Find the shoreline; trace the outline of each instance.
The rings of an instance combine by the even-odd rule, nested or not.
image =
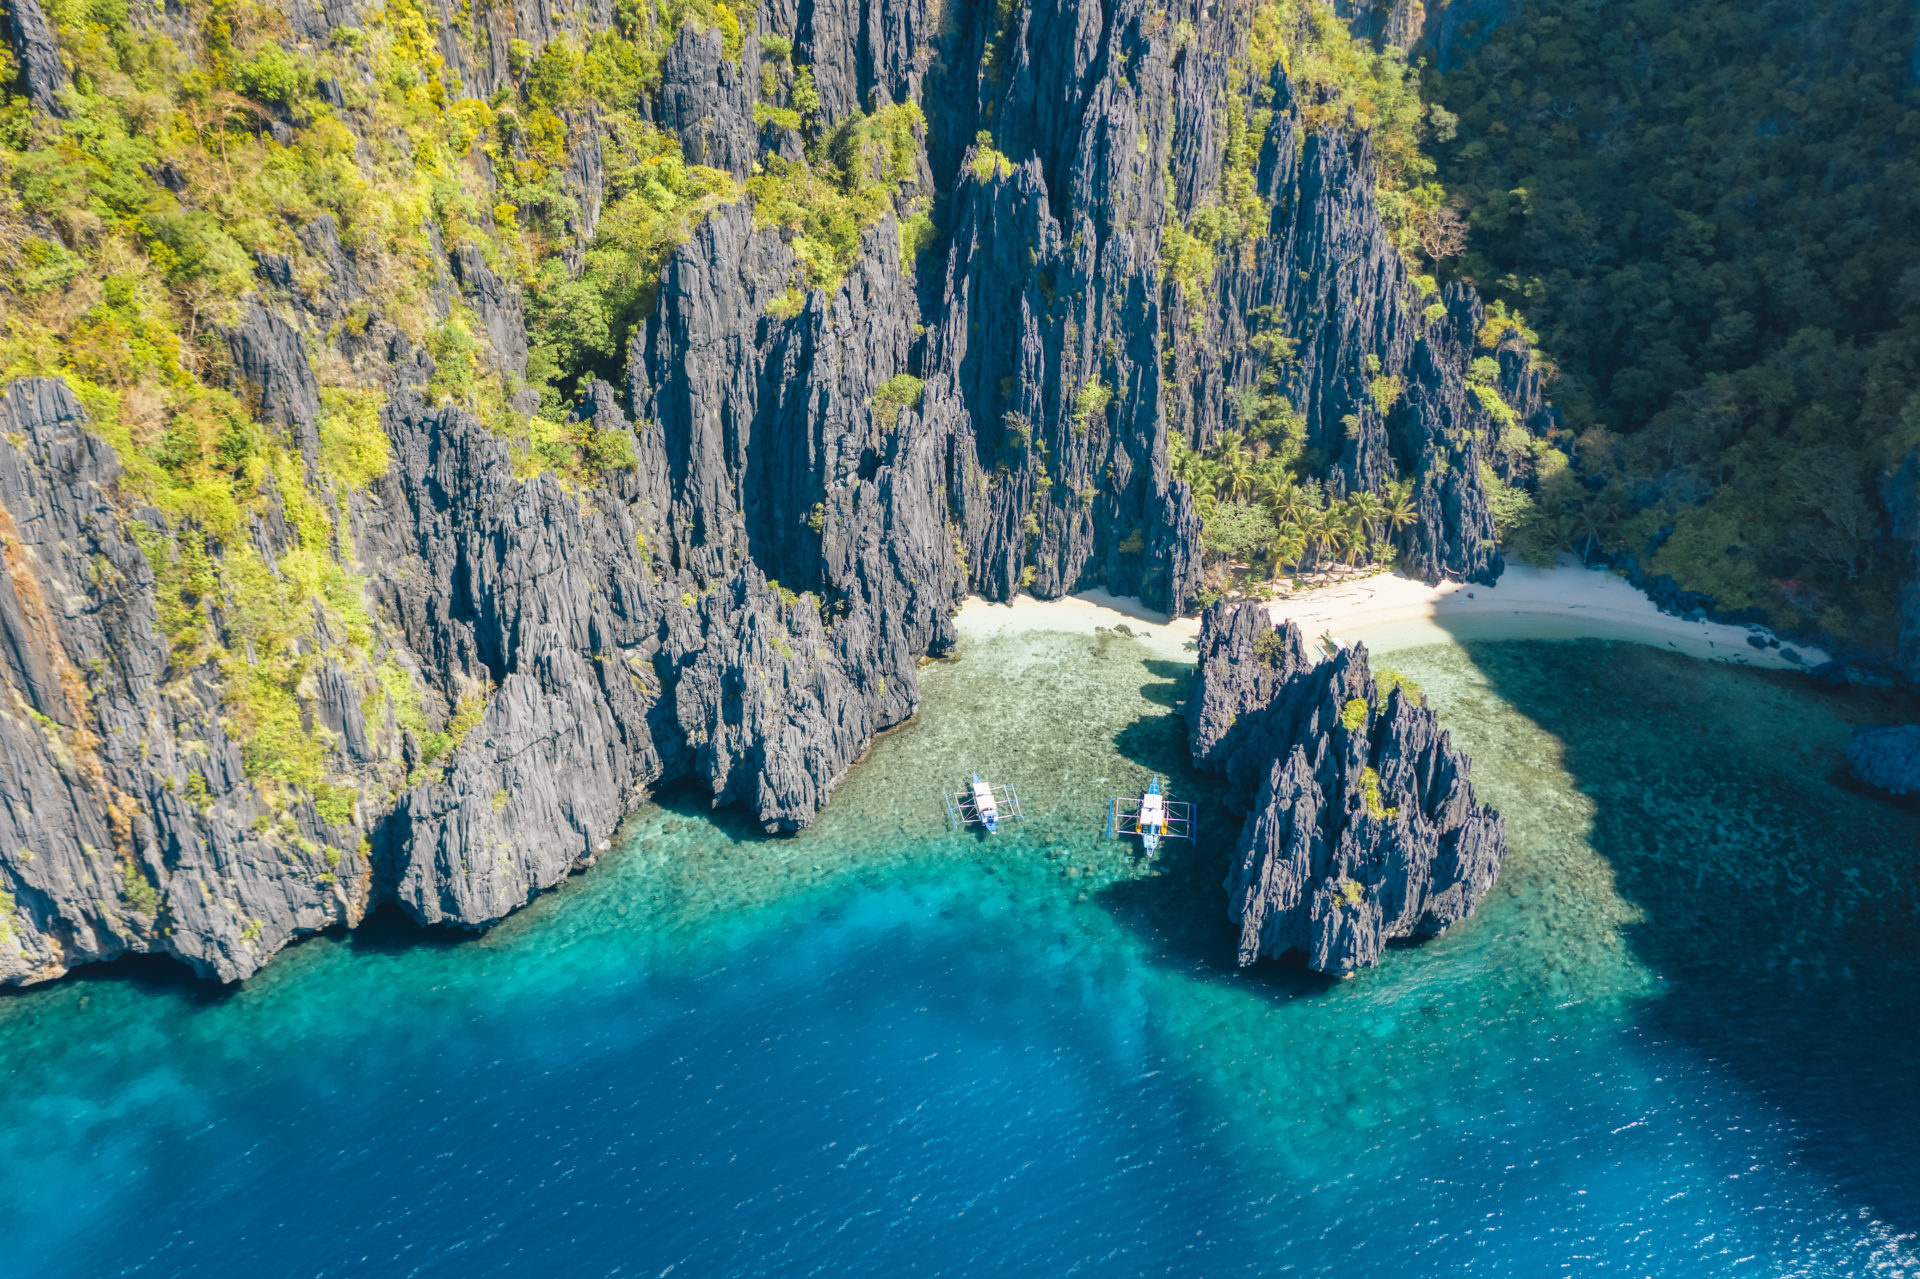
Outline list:
[[[1431,644],[1489,640],[1605,640],[1638,643],[1702,659],[1765,669],[1806,671],[1830,659],[1823,649],[1787,643],[1759,650],[1748,643],[1749,627],[1682,618],[1661,612],[1647,595],[1608,571],[1563,564],[1548,571],[1523,564],[1509,566],[1494,588],[1450,581],[1435,587],[1390,573],[1354,579],[1268,601],[1273,618],[1298,623],[1310,643],[1327,631],[1348,643],[1364,642],[1371,653],[1384,653]],[[969,596],[954,620],[962,635],[971,638],[1044,630],[1085,633],[1122,624],[1157,647],[1181,651],[1199,634],[1197,618],[1172,618],[1145,608],[1139,600],[1096,589],[1047,601],[1023,594],[1006,604]],[[1782,655],[1793,651],[1799,663]]]

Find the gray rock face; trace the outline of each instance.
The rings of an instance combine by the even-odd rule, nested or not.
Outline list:
[[[823,114],[834,124],[877,101],[896,102],[918,99],[926,52],[940,34],[941,7],[926,0],[830,0],[826,3],[802,3],[795,0],[776,0],[766,20],[770,31],[793,40],[796,61],[813,67]],[[978,14],[955,14],[955,25],[978,20]]]
[[[1216,272],[1221,312],[1207,321],[1219,338],[1176,347],[1181,397],[1168,411],[1191,423],[1195,442],[1205,445],[1232,425],[1232,401],[1274,367],[1272,338],[1290,341],[1292,357],[1280,370],[1280,387],[1307,419],[1307,446],[1327,458],[1329,487],[1341,494],[1380,489],[1395,472],[1414,479],[1418,520],[1397,535],[1403,570],[1432,583],[1447,577],[1491,583],[1503,569],[1479,475],[1490,418],[1468,394],[1465,380],[1481,313],[1475,296],[1454,288],[1439,296],[1442,311],[1429,321],[1373,205],[1370,150],[1328,133],[1309,134],[1298,148],[1277,130],[1270,133],[1259,171],[1262,188],[1275,205],[1271,233],[1255,245],[1251,266]],[[1383,409],[1371,391],[1376,378],[1393,379],[1401,394]],[[1287,102],[1284,80],[1275,85],[1276,100]]]
[[[1452,748],[1434,715],[1397,687],[1383,696],[1370,674],[1364,647],[1315,662],[1291,623],[1275,628],[1263,607],[1219,604],[1203,616],[1198,676],[1186,707],[1196,765],[1225,773],[1230,782],[1229,805],[1247,814],[1226,883],[1229,915],[1240,928],[1239,963],[1301,950],[1314,970],[1340,974],[1376,964],[1392,939],[1431,937],[1469,915],[1494,884],[1506,849],[1504,818],[1475,799],[1466,755]]]
[[[1265,212],[1196,279],[1175,279],[1167,238],[1222,201],[1230,126],[1260,119],[1234,87],[1245,38],[1238,11],[1193,0],[940,7],[918,0],[774,0],[748,17],[736,62],[718,31],[681,27],[639,109],[679,138],[687,158],[745,177],[772,154],[803,161],[798,133],[753,122],[763,34],[791,39],[831,126],[883,103],[920,102],[929,121],[923,158],[894,194],[898,216],[938,209],[939,237],[918,262],[904,261],[894,214],[867,227],[840,283],[811,291],[788,232],[757,223],[749,200],[720,205],[671,254],[618,386],[592,382],[574,413],[578,429],[630,440],[636,465],[585,479],[516,474],[515,445],[464,411],[427,402],[432,362],[385,314],[379,262],[324,213],[293,228],[299,252],[265,253],[228,345],[234,387],[319,475],[320,366],[330,387],[380,391],[392,464],[366,491],[330,490],[345,515],[328,550],[364,587],[365,633],[347,643],[318,610],[294,694],[325,781],[300,788],[249,776],[229,696],[245,652],[175,653],[160,630],[158,570],[205,531],[128,496],[116,457],[60,382],[21,381],[0,402],[0,515],[8,573],[0,599],[0,983],[37,980],[133,950],[169,953],[222,980],[247,976],[289,940],[393,900],[426,924],[484,926],[592,860],[630,808],[664,783],[692,778],[775,833],[806,827],[875,734],[915,713],[918,658],[949,648],[959,600],[1104,586],[1177,612],[1201,590],[1200,518],[1169,461],[1176,442],[1204,450],[1240,423],[1235,406],[1266,377],[1304,413],[1317,474],[1341,494],[1412,475],[1420,518],[1398,536],[1415,573],[1489,580],[1501,569],[1479,476],[1486,417],[1464,386],[1481,309],[1469,292],[1419,299],[1375,209],[1366,140],[1305,132],[1283,73],[1270,82],[1272,115],[1247,161]],[[1262,849],[1322,832],[1335,879],[1308,855],[1300,901],[1359,882],[1366,909],[1307,905],[1305,920],[1357,919],[1315,949],[1317,963],[1360,962],[1387,937],[1430,931],[1465,912],[1492,845],[1458,762],[1416,707],[1382,703],[1363,732],[1244,750],[1233,722],[1277,724],[1309,662],[1293,636],[1282,666],[1197,714],[1250,810],[1284,790],[1299,820],[1261,833]],[[434,31],[449,86],[488,99],[519,75],[513,43],[585,42],[615,20],[610,0],[566,7],[511,0]],[[510,391],[526,372],[529,344],[518,286],[430,221],[420,238],[434,310],[465,300],[487,335],[487,366]],[[569,107],[567,158],[551,170],[574,204],[557,250],[578,270],[605,195],[604,119]],[[301,538],[270,477],[242,538],[272,575]],[[1296,944],[1295,904],[1280,880],[1236,906],[1258,950]],[[9,7],[35,102],[55,108],[59,59],[32,61],[34,0]],[[365,18],[358,0],[291,7],[290,30],[309,40]],[[1365,758],[1405,818],[1354,817],[1350,760]],[[1502,385],[1517,404],[1538,389],[1502,362]],[[1245,870],[1249,885],[1289,863],[1275,851]],[[1399,378],[1399,398],[1376,403],[1374,377]]]
[[[528,345],[521,296],[518,287],[501,280],[488,264],[479,249],[471,245],[461,245],[449,256],[453,274],[462,294],[480,320],[498,367],[519,379],[525,376],[528,357]]]
[[[705,222],[666,270],[658,311],[635,341],[628,373],[643,465],[639,469],[646,535],[675,568],[710,583],[746,559],[789,590],[817,592],[849,613],[871,612],[873,674],[903,692],[912,686],[912,655],[951,644],[949,613],[964,593],[945,492],[949,473],[947,434],[910,408],[888,423],[872,411],[879,386],[906,369],[918,314],[911,285],[902,275],[895,227],[885,219],[867,234],[864,253],[831,299],[816,292],[798,315],[782,320],[765,312],[799,267],[775,231],[756,226],[745,203],[722,209]]]
[[[1426,17],[1426,6],[1419,0],[1334,0],[1333,9],[1348,25],[1355,37],[1368,41],[1378,52],[1392,47],[1408,53],[1420,38]]]
[[[283,428],[310,468],[317,466],[319,442],[317,428],[321,407],[318,388],[301,337],[285,319],[254,301],[249,303],[242,324],[227,336],[235,377],[243,394],[257,404],[261,419]]]
[[[107,444],[85,430],[85,414],[63,382],[29,378],[0,394],[0,527],[8,575],[0,600],[0,652],[8,685],[0,691],[0,921],[0,984],[42,980],[77,965],[140,950],[173,954],[204,974],[230,980],[248,975],[293,937],[328,926],[358,923],[369,901],[371,880],[357,817],[329,826],[307,798],[273,809],[245,776],[239,746],[226,734],[220,690],[207,671],[174,671],[157,625],[154,573],[134,537],[161,538],[153,514],[119,507],[119,463]]]
[[[285,11],[294,30],[308,40],[325,40],[335,28],[346,26],[360,26],[363,22],[362,6],[358,0],[306,0],[306,3],[289,5]]]
[[[645,479],[662,461],[643,447],[641,468],[617,474],[583,502],[548,476],[517,481],[506,445],[463,412],[427,409],[411,392],[396,397],[386,415],[397,456],[359,515],[361,557],[374,593],[449,704],[490,688],[485,710],[438,780],[409,789],[385,824],[377,848],[398,900],[424,922],[474,924],[498,918],[587,861],[654,784],[677,777],[698,776],[720,802],[746,805],[771,832],[805,827],[876,732],[908,716],[915,703],[915,656],[952,637],[940,607],[911,638],[900,631],[917,613],[890,577],[860,581],[877,600],[898,601],[885,619],[856,598],[829,623],[815,595],[782,595],[749,559],[731,568],[723,554],[701,558],[715,573],[702,579],[667,562],[665,541],[641,541],[662,496]],[[616,407],[602,404],[602,426],[626,430]]]
[[[1850,770],[1855,778],[1867,786],[1889,795],[1904,795],[1920,793],[1920,726],[1864,727],[1855,730],[1848,743],[1847,754]]]
[[[979,81],[988,105],[936,98],[946,83],[928,80],[928,109],[951,121],[946,138],[980,121],[1010,165],[984,165],[977,146],[953,158],[955,225],[922,359],[928,417],[953,432],[973,472],[956,488],[974,590],[994,597],[1022,585],[1045,597],[1100,583],[1176,612],[1193,606],[1201,575],[1189,495],[1167,467],[1172,438],[1205,450],[1240,424],[1238,405],[1267,377],[1307,418],[1307,446],[1334,493],[1381,488],[1395,473],[1413,477],[1418,520],[1397,535],[1404,569],[1425,579],[1495,580],[1503,568],[1480,477],[1491,420],[1465,386],[1481,311],[1470,291],[1449,291],[1432,321],[1374,205],[1370,146],[1318,131],[1295,144],[1298,110],[1283,72],[1273,74],[1273,110],[1252,176],[1271,212],[1241,243],[1215,246],[1212,275],[1194,285],[1168,278],[1162,249],[1169,222],[1188,223],[1222,198],[1226,112],[1253,108],[1228,96],[1233,30],[1225,13],[1168,11],[1217,35],[1182,49],[1142,6],[1120,5],[1103,29],[1088,9],[1017,8],[1007,38],[994,37],[1002,74]],[[1384,408],[1371,390],[1377,378],[1395,379],[1402,393]]]
[[[58,92],[68,84],[66,69],[61,61],[54,31],[36,0],[9,0],[9,34],[29,100],[36,108],[61,117],[67,113],[58,98]]]
[[[737,62],[723,56],[723,36],[718,28],[702,30],[690,24],[682,28],[664,59],[658,112],[661,125],[677,134],[688,162],[727,170],[740,179],[749,175],[757,155],[759,130],[752,119],[759,64],[758,42],[749,41]]]

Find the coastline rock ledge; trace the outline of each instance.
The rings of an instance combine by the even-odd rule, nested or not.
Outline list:
[[[1196,682],[1186,705],[1195,766],[1226,775],[1229,807],[1246,816],[1225,884],[1230,917],[1240,926],[1239,964],[1301,950],[1316,971],[1342,974],[1377,964],[1389,940],[1431,937],[1469,915],[1495,883],[1507,848],[1504,818],[1474,796],[1468,756],[1453,748],[1434,715],[1401,683],[1383,691],[1359,645],[1316,662],[1293,624],[1274,625],[1264,606],[1218,603],[1203,615]]]

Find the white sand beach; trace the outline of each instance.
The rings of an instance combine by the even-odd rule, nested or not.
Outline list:
[[[1050,631],[1091,634],[1097,629],[1125,625],[1130,632],[1173,657],[1185,654],[1198,635],[1198,619],[1189,617],[1169,619],[1168,615],[1145,608],[1137,598],[1116,596],[1098,589],[1047,601],[1023,594],[1006,603],[991,602],[979,596],[968,597],[954,620],[963,639],[980,639],[999,635]]]
[[[1599,639],[1642,643],[1705,659],[1776,669],[1806,669],[1829,659],[1823,650],[1784,642],[1780,648],[1757,649],[1748,644],[1746,627],[1683,619],[1660,612],[1646,595],[1612,573],[1566,564],[1547,571],[1521,564],[1510,565],[1495,587],[1446,582],[1436,588],[1391,573],[1359,578],[1274,600],[1269,604],[1275,618],[1293,620],[1312,639],[1327,631],[1347,643],[1363,642],[1375,653],[1441,642],[1496,639]],[[1197,635],[1197,619],[1168,617],[1144,608],[1139,601],[1096,590],[1048,602],[1022,595],[1007,605],[969,598],[955,621],[964,636],[983,636],[1012,631],[1050,630],[1088,633],[1122,624],[1158,647],[1181,651]],[[1794,650],[1803,661],[1794,663],[1782,654]]]

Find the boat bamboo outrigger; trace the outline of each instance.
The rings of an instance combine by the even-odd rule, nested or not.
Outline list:
[[[1000,820],[1023,817],[1019,796],[1011,784],[992,785],[975,772],[967,789],[943,795],[951,829],[955,830],[974,825],[982,826],[989,835],[996,833]]]
[[[1154,774],[1146,791],[1138,799],[1115,797],[1109,800],[1106,833],[1108,839],[1131,834],[1139,835],[1144,852],[1154,852],[1162,839],[1193,839],[1197,828],[1197,811],[1192,803],[1173,800],[1162,792],[1159,776]]]

